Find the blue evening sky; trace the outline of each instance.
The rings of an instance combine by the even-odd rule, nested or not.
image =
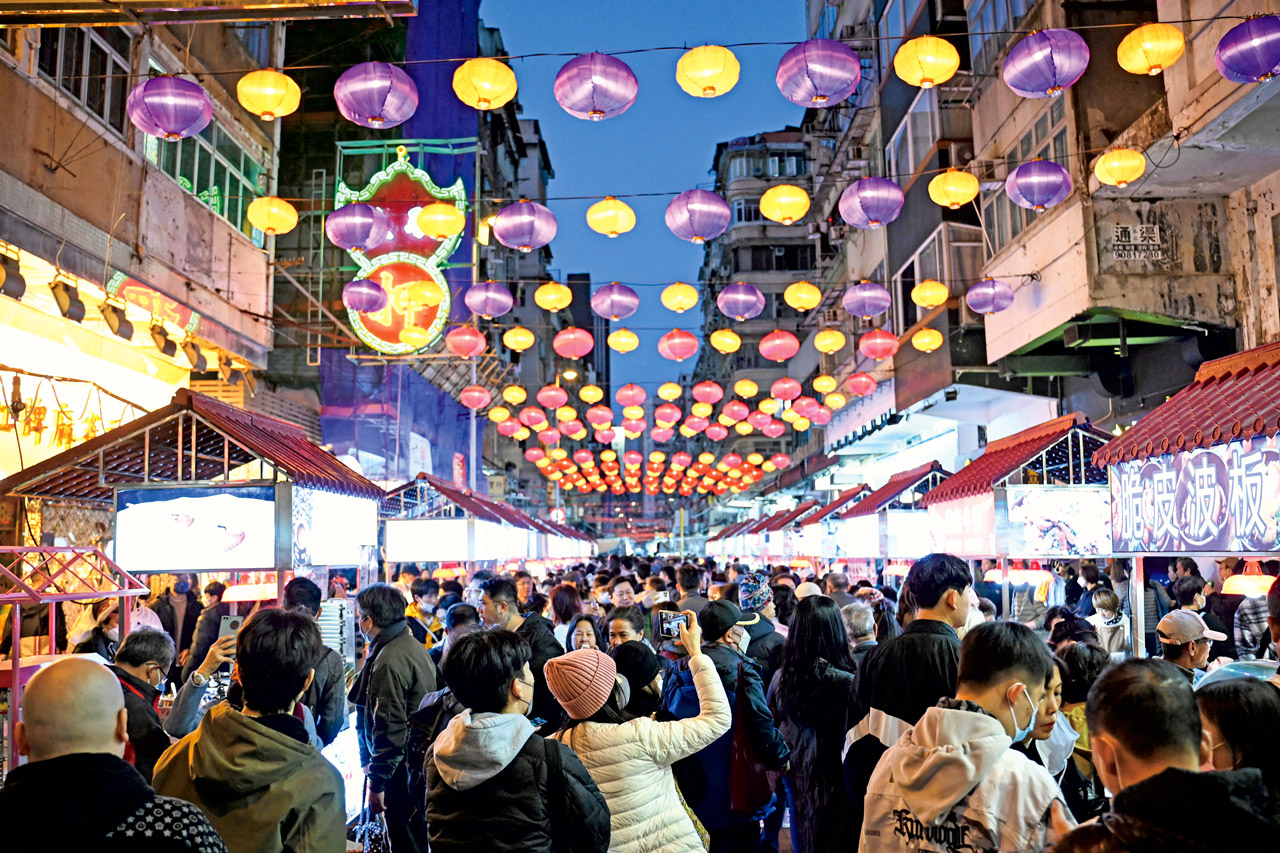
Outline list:
[[[551,247],[559,274],[587,272],[596,285],[617,280],[634,286],[641,298],[641,308],[623,325],[640,335],[640,348],[626,355],[612,354],[612,381],[615,388],[631,380],[650,389],[692,367],[660,358],[656,340],[676,326],[696,332],[701,327],[702,305],[679,316],[660,305],[661,286],[639,285],[680,280],[695,283],[704,249],[676,238],[666,227],[662,215],[671,196],[623,199],[635,210],[638,222],[634,230],[613,240],[589,230],[584,215],[593,200],[555,200],[559,197],[672,193],[699,186],[710,188],[712,159],[718,142],[799,123],[804,111],[781,97],[774,82],[777,63],[786,46],[733,47],[742,67],[740,81],[730,93],[713,99],[696,99],[679,88],[673,76],[681,50],[622,55],[640,81],[638,99],[624,115],[599,122],[582,121],[567,114],[553,98],[554,77],[568,57],[542,57],[513,60],[524,117],[539,119],[555,174],[548,193],[560,227]],[[510,55],[546,52],[610,52],[641,48],[768,41],[799,41],[805,38],[804,4],[798,0],[501,0],[483,0],[479,13],[485,25],[498,27]]]

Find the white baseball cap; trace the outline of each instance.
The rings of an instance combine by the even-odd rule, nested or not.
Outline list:
[[[1180,609],[1172,611],[1164,616],[1158,623],[1157,632],[1162,643],[1170,645],[1182,645],[1204,639],[1222,642],[1227,639],[1225,634],[1210,630],[1198,612]]]

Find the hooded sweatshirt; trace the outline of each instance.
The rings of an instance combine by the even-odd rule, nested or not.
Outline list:
[[[224,839],[231,853],[282,851],[345,852],[345,810],[343,781],[337,770],[314,747],[285,732],[286,726],[269,726],[222,703],[212,707],[195,731],[172,746],[158,761],[153,782],[157,792],[197,804]]]
[[[1052,801],[1062,798],[1057,785],[1045,769],[1009,747],[1013,743],[998,720],[971,703],[944,699],[938,707],[932,708],[882,756],[873,773],[865,799],[865,814],[859,847],[860,853],[893,853],[923,851],[942,853],[1037,850],[1054,841],[1048,815]],[[1072,820],[1064,804],[1062,810],[1068,821]]]

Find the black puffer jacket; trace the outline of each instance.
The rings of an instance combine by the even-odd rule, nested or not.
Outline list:
[[[222,617],[231,615],[231,605],[221,603],[202,610],[197,621],[189,657],[183,669],[181,678],[184,682],[203,662],[213,644],[217,641],[221,626]]]
[[[546,722],[539,729],[539,733],[545,736],[554,733],[566,719],[566,715],[547,685],[543,668],[548,660],[561,656],[566,653],[555,637],[553,627],[549,621],[537,614],[525,615],[522,625],[515,632],[527,642],[531,649],[530,667],[534,680],[534,697],[529,716]]]
[[[134,765],[147,783],[151,783],[155,764],[172,743],[170,737],[164,730],[157,709],[157,704],[160,693],[155,687],[112,664],[109,668],[120,682],[127,714],[127,732],[134,755]]]
[[[323,645],[318,653],[314,666],[314,675],[312,683],[302,697],[302,703],[310,709],[315,722],[317,734],[323,744],[329,745],[347,725],[348,719],[344,662],[338,651]]]
[[[772,623],[761,614],[759,619],[753,624],[745,627],[751,640],[745,654],[760,666],[763,685],[769,685],[781,662],[784,639]]]

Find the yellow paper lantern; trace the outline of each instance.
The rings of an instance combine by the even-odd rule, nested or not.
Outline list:
[[[551,458],[558,461],[567,458],[568,452],[565,448],[557,447],[549,451],[548,454]]]
[[[797,417],[792,423],[793,430],[800,432],[807,431],[811,425],[810,419],[803,417]]]
[[[263,120],[268,121],[291,114],[299,108],[301,93],[299,85],[283,72],[272,69],[263,69],[245,74],[237,83],[237,99],[244,108]]]
[[[582,387],[579,391],[579,395],[580,399],[590,405],[594,405],[603,399],[604,393],[602,389],[594,384],[590,384]]]
[[[759,467],[766,473],[771,473],[777,470],[771,461],[767,460]]]
[[[943,336],[941,332],[935,329],[929,328],[925,328],[918,331],[912,336],[911,341],[913,347],[921,352],[928,353],[935,351],[943,344]]]
[[[664,288],[661,294],[661,302],[666,308],[677,313],[682,313],[698,304],[698,292],[696,288],[686,283],[676,282]]]
[[[631,207],[611,195],[589,206],[586,216],[589,229],[614,239],[620,234],[632,231],[636,224],[635,214]]]
[[[504,345],[510,349],[517,352],[522,352],[532,347],[536,340],[533,332],[526,328],[521,326],[517,326],[506,331],[503,335],[502,340]]]
[[[978,195],[980,188],[978,179],[972,173],[952,168],[935,176],[929,183],[928,190],[930,197],[936,204],[954,210],[972,201]]]
[[[1124,148],[1117,148],[1106,152],[1100,156],[1093,171],[1100,182],[1120,188],[1126,187],[1132,182],[1142,177],[1145,172],[1146,158],[1142,152]]]
[[[443,290],[439,284],[426,278],[411,283],[406,289],[408,299],[414,304],[426,307],[433,307],[439,305],[443,300]]]
[[[831,354],[836,352],[843,348],[847,342],[846,336],[838,330],[834,329],[825,329],[820,331],[815,335],[814,342],[815,348],[820,352],[826,354]]]
[[[548,311],[558,311],[570,305],[572,301],[572,293],[568,287],[557,282],[546,282],[537,288],[534,294],[534,302],[541,308]]]
[[[687,50],[677,62],[676,81],[685,92],[696,97],[710,98],[725,94],[735,86],[739,79],[740,64],[734,53],[726,48],[715,45],[706,45]]]
[[[298,213],[291,203],[277,197],[268,196],[255,199],[248,205],[247,218],[254,227],[269,235],[286,234],[298,224]]]
[[[709,452],[704,452],[698,456],[698,461],[705,465],[709,465],[715,462],[715,455]]]
[[[801,280],[793,283],[787,287],[783,294],[784,301],[791,307],[799,311],[808,311],[816,307],[822,301],[822,292],[810,282]]]
[[[697,402],[690,407],[690,412],[693,416],[705,418],[709,417],[712,413],[713,409],[712,405],[707,403]]]
[[[632,405],[634,406],[627,406],[622,409],[622,414],[624,419],[637,420],[644,418],[645,412],[644,407]]]
[[[788,423],[792,423],[801,416],[792,408],[785,409],[779,414],[779,418],[783,421]]]
[[[823,374],[816,377],[812,382],[812,386],[815,392],[823,394],[834,391],[838,386],[837,380],[832,376]]]
[[[762,400],[758,405],[758,409],[766,414],[773,415],[777,413],[781,406],[780,402],[774,398],[769,397]]]
[[[960,58],[957,49],[946,40],[930,35],[923,35],[903,43],[894,55],[894,70],[899,77],[910,85],[928,89],[941,84],[953,77],[960,65]]]
[[[845,395],[839,392],[833,392],[826,395],[823,402],[828,408],[834,411],[844,407],[847,403],[847,399]]]
[[[763,455],[759,453],[751,453],[746,457],[746,461],[751,465],[758,466],[763,463],[764,459]]]
[[[717,421],[721,426],[730,427],[739,422],[723,413],[717,416]]]
[[[600,458],[602,462],[611,462],[617,460],[617,453],[611,449],[607,449],[600,452]]]
[[[731,330],[727,329],[721,329],[712,333],[709,338],[709,342],[714,349],[723,354],[731,354],[737,351],[741,346],[741,337]]]
[[[506,407],[498,406],[491,409],[488,413],[489,420],[494,423],[501,423],[510,419],[511,415],[510,411]]]
[[[498,109],[512,100],[518,92],[517,80],[511,68],[501,61],[487,57],[477,57],[462,63],[454,72],[452,86],[457,97],[465,104],[479,110]]]
[[[771,187],[763,194],[759,201],[759,209],[762,216],[773,221],[789,226],[802,218],[810,208],[810,200],[805,190],[793,185],[782,184]]]
[[[437,241],[441,241],[461,233],[465,229],[466,214],[454,204],[442,201],[435,201],[421,208],[416,220],[419,229],[427,236]]]
[[[949,298],[949,290],[945,284],[932,279],[925,279],[913,288],[910,295],[912,302],[918,306],[927,309],[931,309],[944,304]]]
[[[672,382],[665,382],[657,389],[657,396],[664,401],[671,402],[677,400],[682,396],[683,390],[680,385]]]
[[[735,424],[733,428],[739,435],[744,436],[751,434],[754,429],[749,423],[744,421]]]
[[[415,348],[421,348],[431,341],[431,335],[427,330],[417,326],[407,326],[402,328],[399,334],[399,338],[400,342]]]
[[[535,466],[541,469],[544,469],[550,465],[554,460],[549,456],[545,456],[535,461]]]
[[[735,394],[746,399],[753,398],[760,391],[757,383],[749,379],[737,380],[733,387]]]
[[[502,392],[502,396],[505,402],[512,405],[519,405],[525,402],[527,398],[527,392],[521,386],[515,385],[509,385],[504,388]]]
[[[574,420],[577,416],[576,410],[571,406],[566,405],[557,408],[555,413],[557,422],[565,422]]]
[[[682,425],[679,429],[680,436],[687,438],[691,438],[697,434],[696,432],[686,425]]]
[[[1178,27],[1163,23],[1150,23],[1138,27],[1125,36],[1117,48],[1117,62],[1128,73],[1153,76],[1157,75],[1177,61],[1185,50],[1185,37]]]
[[[608,347],[617,352],[625,354],[633,351],[638,347],[639,341],[638,336],[633,332],[625,328],[620,328],[609,334],[606,340]]]

